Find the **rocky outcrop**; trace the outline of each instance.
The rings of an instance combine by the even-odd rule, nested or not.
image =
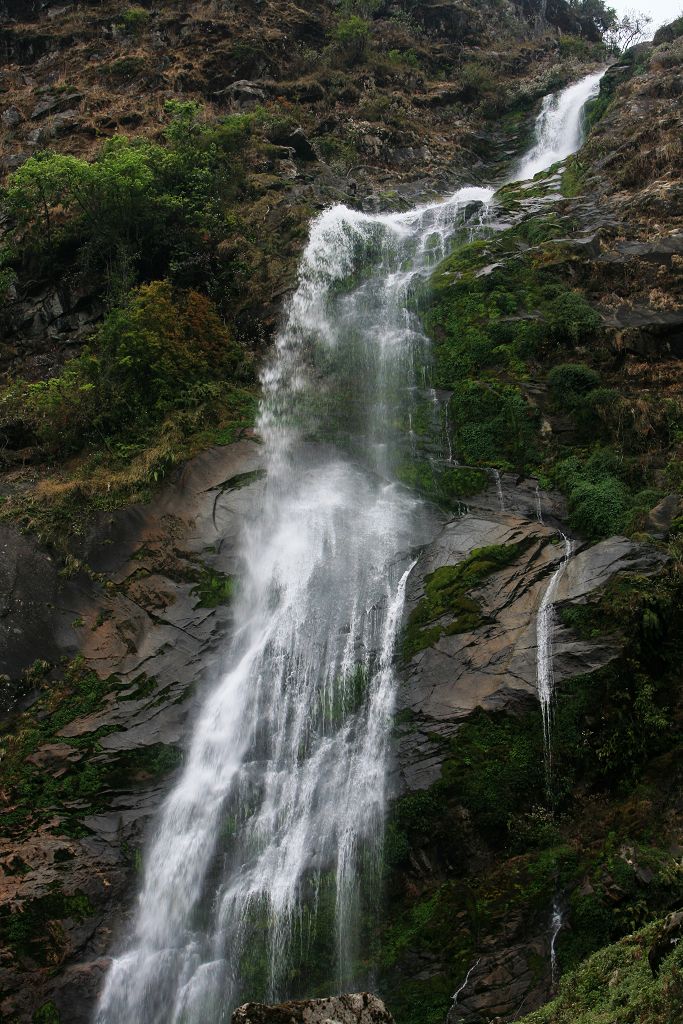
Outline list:
[[[448,1024],[482,1021],[510,1021],[542,1004],[551,994],[552,907],[501,896],[506,890],[506,880],[484,881],[494,868],[470,825],[468,813],[450,804],[447,786],[458,781],[449,772],[460,729],[472,720],[481,723],[481,713],[524,719],[530,727],[538,698],[538,614],[544,595],[554,577],[554,604],[560,613],[598,600],[605,588],[619,578],[642,579],[659,571],[666,557],[653,546],[616,536],[592,545],[575,542],[573,553],[564,566],[565,548],[555,528],[545,525],[527,505],[527,515],[492,509],[490,488],[465,515],[450,521],[420,556],[408,584],[405,614],[406,635],[419,650],[406,658],[399,695],[396,734],[397,784],[406,807],[423,792],[427,801],[438,800],[443,808],[439,828],[460,838],[446,855],[424,835],[421,851],[412,853],[408,894],[441,879],[440,893],[459,890],[451,877],[480,875],[489,903],[483,921],[477,923],[473,957],[460,976],[450,973],[447,957],[405,954],[401,976],[425,984],[430,977],[448,976],[457,995],[448,1014]],[[607,633],[586,637],[563,625],[556,616],[552,652],[555,685],[561,692],[563,684],[577,677],[589,677],[623,654],[624,637]],[[479,577],[466,593],[466,605],[450,590],[451,605],[436,617],[424,609],[434,600],[434,581],[457,579],[451,570],[468,563]],[[496,494],[500,503],[523,505],[523,495],[538,497],[533,482],[516,491],[513,476]],[[524,889],[524,868],[513,859],[509,871],[522,873],[512,890]],[[464,908],[457,913],[454,929],[465,928],[468,916]],[[487,553],[498,552],[499,564],[485,565]],[[543,508],[552,504],[550,497],[540,494]],[[458,843],[467,864],[458,862]],[[415,622],[422,623],[422,633],[415,634]]]
[[[74,552],[73,575],[64,577],[52,557],[14,530],[3,527],[0,671],[5,672],[5,726],[23,728],[45,719],[46,705],[65,720],[53,735],[37,740],[20,767],[32,785],[35,771],[41,780],[35,807],[23,809],[15,822],[11,794],[1,793],[7,815],[0,837],[2,959],[0,965],[1,1012],[4,1020],[29,1021],[39,1007],[51,1001],[64,1021],[87,1024],[107,961],[103,960],[134,899],[145,832],[182,760],[187,721],[203,691],[219,675],[232,616],[227,589],[220,582],[239,575],[237,538],[258,503],[262,477],[260,445],[246,439],[230,446],[210,449],[187,464],[151,503],[104,516]],[[96,676],[83,678],[93,695],[86,712],[69,716],[61,660],[79,653]],[[37,660],[44,670],[20,674]],[[46,785],[55,793],[43,804]],[[92,777],[92,792],[81,782]]]
[[[232,1024],[393,1024],[393,1018],[380,999],[367,993],[353,994],[321,999],[270,1005],[250,1003],[238,1008],[232,1015]]]
[[[433,739],[455,735],[459,725],[476,709],[514,713],[537,699],[537,618],[539,606],[552,576],[565,556],[556,530],[513,514],[472,512],[447,524],[432,544],[422,554],[409,581],[406,600],[406,621],[425,596],[425,580],[442,567],[457,565],[475,550],[492,546],[516,546],[519,553],[510,564],[500,569],[469,593],[480,605],[482,624],[475,629],[448,634],[447,627],[437,642],[416,654],[406,667],[399,697],[399,711],[405,712],[410,723],[401,732],[398,760],[403,787],[412,790],[430,787],[439,777],[442,754]],[[556,589],[556,604],[582,603],[597,593],[619,572],[653,573],[662,564],[662,557],[654,548],[616,537],[577,551],[569,561]],[[555,683],[599,669],[621,651],[619,638],[584,641],[567,629],[557,628],[553,650]]]

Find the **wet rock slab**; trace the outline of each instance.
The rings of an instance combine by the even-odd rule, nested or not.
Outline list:
[[[410,719],[408,726],[399,728],[398,762],[401,788],[411,790],[427,788],[440,778],[443,755],[432,739],[453,736],[462,722],[476,710],[522,712],[537,700],[537,613],[551,578],[563,561],[564,551],[557,530],[526,517],[509,513],[476,511],[447,523],[437,538],[423,551],[407,585],[405,621],[424,596],[426,579],[440,567],[459,564],[475,549],[495,545],[519,545],[519,554],[511,564],[493,573],[469,594],[482,606],[482,624],[473,630],[440,637],[435,643],[414,655],[404,670],[397,709]],[[620,572],[654,573],[662,564],[663,556],[653,547],[615,536],[600,543],[576,549],[556,585],[555,604],[585,603]],[[555,627],[553,649],[555,683],[598,670],[619,654],[619,638],[603,637],[588,642],[558,623]]]
[[[85,568],[69,579],[60,574],[58,562],[30,538],[7,526],[0,527],[0,672],[14,680],[38,658],[55,664],[79,651],[102,680],[112,679],[111,689],[90,713],[74,718],[30,755],[27,765],[58,780],[67,770],[118,764],[119,757],[141,758],[167,746],[183,751],[192,714],[202,693],[222,672],[225,643],[233,623],[230,603],[204,608],[196,591],[197,580],[208,572],[239,576],[238,540],[259,504],[263,486],[261,446],[247,438],[229,446],[211,448],[186,464],[152,502],[102,516],[73,554]],[[136,866],[149,826],[173,779],[142,770],[125,775],[94,808],[79,800],[69,810],[80,827],[66,830],[59,809],[31,832],[0,834],[0,908],[17,912],[55,891],[87,898],[94,912],[85,919],[49,922],[60,934],[58,970],[48,973],[3,949],[0,958],[0,1018],[27,1023],[39,1007],[52,1000],[64,1022],[87,1023],[107,964],[105,957],[136,895]],[[9,714],[31,705],[42,693],[39,689],[16,693]]]

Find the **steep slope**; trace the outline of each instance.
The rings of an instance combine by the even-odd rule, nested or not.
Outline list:
[[[452,487],[469,507],[422,556],[410,591],[397,752],[401,791],[389,829],[388,851],[393,867],[388,930],[381,936],[385,998],[400,1022],[448,1021],[513,1020],[548,997],[561,973],[574,967],[588,954],[679,903],[681,652],[680,500],[681,163],[680,138],[681,36],[635,50],[608,72],[589,118],[594,126],[577,157],[526,185],[506,187],[499,196],[511,226],[487,240],[457,249],[435,275],[431,322],[435,340],[435,371],[449,451],[466,463],[497,465],[499,485],[447,460],[437,468],[427,435],[409,476],[442,501]],[[579,537],[553,593],[558,613],[553,660],[557,698],[552,729],[552,779],[543,772],[543,726],[534,694],[539,684],[540,607],[565,548],[546,546],[558,527]],[[591,968],[571,976],[558,1002],[532,1020],[574,1020]],[[636,1007],[621,990],[613,996],[629,1021]],[[624,530],[638,541],[633,549],[623,537],[584,544]],[[541,487],[551,484],[560,490],[549,501]],[[681,1011],[674,985],[669,998]]]
[[[680,315],[680,113],[680,41],[673,38],[611,70],[588,144],[566,170],[504,195],[507,231],[474,250],[460,250],[436,276],[430,320],[436,344],[435,366],[450,449],[477,468],[454,483],[453,494],[470,506],[422,556],[410,595],[410,613],[431,599],[429,576],[447,567],[455,603],[421,610],[404,656],[409,664],[397,726],[402,797],[394,807],[387,843],[390,907],[382,926],[368,937],[367,959],[398,1022],[441,1022],[463,983],[449,1020],[512,1019],[545,999],[552,988],[551,939],[563,969],[680,900],[678,831],[680,678]],[[70,409],[43,407],[30,423],[13,406],[3,420],[6,604],[1,623],[12,657],[2,669],[11,700],[2,790],[7,808],[2,1013],[10,1020],[87,1021],[114,930],[131,904],[146,826],[178,764],[179,737],[228,631],[234,555],[229,540],[259,500],[259,451],[247,434],[235,447],[211,448],[176,476],[172,466],[216,441],[232,441],[250,424],[253,390],[248,371],[231,384],[229,416],[222,391],[197,410],[197,391],[164,409],[161,427],[146,420],[65,453],[50,447],[55,430],[70,426]],[[310,214],[334,198],[392,205],[472,170],[486,178],[518,149],[538,97],[596,59],[585,39],[559,40],[543,21],[536,36],[508,4],[494,29],[477,4],[415,4],[412,22],[392,8],[377,10],[366,52],[345,51],[333,7],[267,3],[225,10],[217,4],[129,8],[116,4],[50,6],[4,3],[9,170],[37,146],[90,158],[119,128],[167,147],[165,99],[202,100],[212,127],[226,115],[251,118],[239,149],[239,191],[228,199],[218,227],[200,222],[191,249],[136,264],[133,284],[165,275],[215,299],[246,362],[262,349],[292,276]],[[85,268],[65,291],[62,273],[83,239],[70,239],[55,262],[11,257],[18,277],[7,317],[3,367],[32,381],[50,377],[86,341],[109,299],[102,271]],[[552,528],[567,521],[585,539],[557,594],[563,628],[557,637],[557,791],[547,798],[535,685],[535,612],[559,559]],[[406,475],[454,513],[442,438],[424,437],[438,452],[435,477],[406,466]],[[175,347],[179,362],[163,379],[162,404],[203,349]],[[496,549],[492,563],[462,579],[456,570],[471,547]],[[495,413],[456,376],[454,364],[494,394]],[[16,530],[17,520],[50,541],[48,553]],[[503,510],[485,472],[490,465],[502,474]],[[547,4],[554,21],[571,30],[566,6]],[[135,327],[148,309],[149,291],[133,303]],[[571,927],[553,932],[553,900]],[[132,497],[152,498],[154,502],[117,512]],[[636,537],[587,543],[624,529]],[[312,962],[309,986],[327,983]],[[465,428],[474,419],[485,429],[477,440]],[[516,86],[500,100],[500,81]]]

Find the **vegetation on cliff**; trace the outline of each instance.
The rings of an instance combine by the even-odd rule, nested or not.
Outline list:
[[[491,935],[508,929],[513,945],[547,929],[548,907],[559,894],[572,925],[558,939],[559,967],[568,972],[556,1000],[528,1024],[553,1024],[672,1019],[681,1003],[677,952],[653,979],[645,959],[661,915],[683,899],[675,823],[680,775],[681,519],[653,527],[650,511],[668,492],[680,490],[683,428],[678,373],[664,314],[648,335],[631,306],[671,313],[678,254],[654,251],[647,231],[672,215],[668,186],[681,160],[676,118],[643,117],[633,138],[618,101],[676,103],[681,31],[660,38],[655,53],[627,55],[589,113],[592,136],[558,181],[554,171],[528,189],[503,189],[499,200],[512,225],[488,241],[461,244],[435,274],[427,321],[435,341],[431,383],[450,394],[442,428],[462,465],[435,472],[431,460],[405,460],[398,476],[447,507],[456,508],[487,485],[487,467],[533,475],[566,495],[570,526],[588,541],[620,531],[655,538],[670,561],[654,581],[631,576],[593,602],[561,612],[563,624],[583,637],[619,636],[624,653],[599,673],[575,678],[559,695],[554,736],[555,782],[549,793],[544,776],[540,714],[472,714],[453,739],[428,737],[446,761],[442,780],[393,804],[385,845],[390,908],[384,921],[368,913],[368,944],[360,969],[377,973],[401,1024],[442,1024],[455,990]],[[1,457],[8,472],[0,514],[52,541],[82,529],[91,513],[142,498],[182,459],[211,444],[232,441],[254,420],[255,369],[282,293],[290,284],[307,217],[322,203],[420,172],[439,174],[457,136],[461,162],[477,154],[494,167],[512,131],[519,141],[537,98],[604,54],[605,5],[591,0],[555,5],[569,27],[559,41],[543,30],[529,43],[528,4],[502,5],[499,26],[469,2],[448,7],[458,26],[439,27],[434,5],[351,1],[285,12],[294,43],[273,23],[236,41],[206,5],[104,6],[92,23],[111,25],[112,59],[70,65],[70,82],[48,81],[47,100],[76,103],[79,127],[65,134],[54,119],[32,158],[8,166],[0,288],[7,300],[0,397]],[[105,811],[113,784],[169,774],[181,757],[171,744],[113,757],[101,746],[106,730],[67,738],[60,734],[76,716],[94,713],[121,684],[96,676],[77,661],[54,671],[35,665],[38,700],[3,740],[5,834],[54,826],[62,836],[80,836],[82,814]],[[478,550],[457,566],[435,570],[407,627],[403,652],[407,659],[441,637],[482,623],[476,588],[521,552],[512,546]],[[12,960],[57,968],[66,954],[57,921],[92,917],[90,898],[78,889],[41,896],[0,921]],[[45,363],[33,359],[22,320],[34,290],[54,297],[64,281],[84,292],[93,327],[87,337],[59,335]],[[320,964],[332,958],[334,893],[330,877],[313,893],[319,928],[293,987],[326,985]],[[604,195],[630,188],[642,257],[622,257],[623,209],[601,218],[585,196],[600,180]],[[231,602],[233,577],[198,568],[191,595],[202,609]],[[17,123],[7,136],[21,154],[37,97],[16,78]],[[55,16],[56,31],[74,32],[75,53],[96,52],[97,35],[68,12]],[[157,40],[182,37],[194,40],[172,68],[155,57]],[[67,746],[66,770],[50,774],[40,767],[40,749]],[[268,964],[256,948],[244,974],[262,988]],[[35,44],[31,29],[8,29],[8,47]],[[36,1012],[35,1021],[59,1020],[51,1001]],[[528,970],[537,981],[548,968],[534,952]],[[236,823],[225,821],[220,841],[228,849]],[[208,24],[219,40],[213,53],[202,38]],[[143,676],[133,683],[131,700],[148,692]],[[233,84],[252,91],[243,111]]]

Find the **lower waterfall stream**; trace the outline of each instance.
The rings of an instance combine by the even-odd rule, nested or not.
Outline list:
[[[423,385],[428,346],[412,298],[464,228],[475,234],[483,229],[494,190],[470,186],[443,201],[398,214],[369,215],[337,205],[314,221],[287,318],[263,378],[259,429],[266,448],[267,482],[262,509],[244,529],[239,593],[235,601],[235,631],[225,655],[226,672],[209,692],[195,723],[180,778],[161,809],[157,829],[145,858],[145,872],[132,933],[110,968],[95,1019],[98,1024],[225,1024],[240,999],[288,997],[318,927],[329,930],[329,986],[340,990],[368,980],[353,972],[359,911],[376,899],[381,871],[386,769],[396,685],[393,657],[413,555],[432,531],[430,506],[393,480],[412,406]],[[537,125],[537,143],[527,159],[532,174],[557,160],[560,144],[580,145],[582,108],[597,91],[600,75],[591,75],[545,103]],[[552,628],[553,577],[546,593],[548,631]],[[552,658],[551,636],[543,656]]]

